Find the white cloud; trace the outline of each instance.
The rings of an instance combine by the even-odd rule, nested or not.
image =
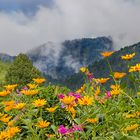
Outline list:
[[[48,41],[62,41],[66,39],[71,39],[85,37],[112,36],[115,41],[117,49],[122,46],[131,44],[140,41],[140,19],[139,15],[140,11],[140,0],[55,0],[55,4],[52,8],[44,7],[40,7],[40,8],[34,17],[28,17],[21,12],[19,13],[6,13],[0,12],[0,52],[5,52],[11,54],[16,54],[20,52],[25,52],[29,49],[35,47]]]

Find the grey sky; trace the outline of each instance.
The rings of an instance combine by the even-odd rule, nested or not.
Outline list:
[[[140,0],[53,0],[53,3],[38,3],[33,5],[29,4],[31,8],[29,13],[25,12],[24,8],[12,9],[12,8],[7,11],[4,7],[0,7],[0,52],[2,52],[14,55],[20,52],[25,52],[31,48],[35,47],[46,42],[51,41],[57,42],[62,41],[66,39],[70,39],[86,37],[109,36],[113,37],[117,49],[122,46],[132,44],[140,41],[140,14],[139,16],[140,10]],[[28,15],[33,10],[32,16]],[[18,4],[24,7],[23,3]],[[37,8],[35,11],[35,6]]]

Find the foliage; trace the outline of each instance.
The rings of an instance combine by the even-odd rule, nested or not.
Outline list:
[[[40,73],[39,70],[36,69],[33,65],[31,60],[29,60],[29,58],[24,54],[19,54],[9,68],[6,75],[6,82],[10,84],[11,83],[18,83],[20,85],[24,85],[30,82],[33,78],[38,77],[40,77]]]
[[[5,82],[5,78],[6,72],[8,69],[10,65],[10,63],[6,62],[5,63],[1,61],[0,62],[0,84],[3,84]]]
[[[0,139],[6,140],[7,139],[11,139],[15,140],[19,139],[32,140],[43,140],[47,139],[54,140],[75,140],[79,139],[88,140],[135,140],[140,139],[140,85],[139,87],[140,79],[140,65],[133,66],[133,72],[130,72],[130,76],[127,74],[120,72],[114,72],[110,66],[110,63],[108,63],[110,70],[110,77],[96,78],[93,75],[86,67],[81,69],[84,75],[85,79],[85,84],[77,90],[72,92],[68,89],[64,87],[60,87],[52,85],[49,85],[46,87],[43,85],[44,79],[35,79],[24,87],[18,91],[17,85],[10,85],[4,86],[2,91],[0,93],[0,106],[1,104],[0,113]],[[133,82],[135,86],[135,94],[133,91],[128,85],[122,85],[121,81],[125,77]],[[105,87],[105,82],[109,82],[112,78],[113,82],[109,89]],[[122,60],[128,64],[134,60]],[[128,71],[132,68],[129,64],[127,71]],[[110,57],[106,57],[106,63]]]

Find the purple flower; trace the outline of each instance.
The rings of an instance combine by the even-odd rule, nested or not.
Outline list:
[[[58,132],[61,134],[65,134],[69,131],[63,126],[65,125],[60,125],[58,129]]]

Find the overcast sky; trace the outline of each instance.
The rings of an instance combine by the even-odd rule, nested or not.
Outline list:
[[[140,0],[0,0],[0,52],[7,53],[13,55],[17,54],[20,52],[25,52],[31,48],[38,46],[46,42],[50,41],[57,42],[62,41],[66,39],[72,39],[86,37],[111,36],[115,43],[117,49],[123,46],[129,45],[140,41]]]

